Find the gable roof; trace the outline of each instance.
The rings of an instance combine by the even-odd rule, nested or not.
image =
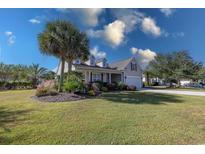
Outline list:
[[[118,61],[110,64],[108,65],[112,68],[116,68],[118,70],[124,70],[125,68],[130,62],[133,58],[129,58],[129,59]]]
[[[101,59],[97,59],[96,62],[97,63],[105,61],[107,61],[106,58],[99,58]]]
[[[122,71],[125,70],[125,69],[132,60],[136,58],[132,57],[130,58],[129,58],[125,60],[118,61],[110,64],[106,67],[101,67],[97,65],[93,66],[87,65],[86,63],[82,62],[80,63],[82,64],[74,64],[74,63],[71,65],[77,66],[86,67],[99,69],[110,70]],[[60,73],[61,63],[60,61],[58,68],[57,67],[56,71],[58,75]],[[65,64],[64,72],[67,72],[68,70],[68,64],[66,61]],[[139,64],[137,63],[140,69],[141,70],[142,70]]]

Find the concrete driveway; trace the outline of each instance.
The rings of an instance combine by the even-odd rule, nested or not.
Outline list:
[[[185,95],[200,96],[205,96],[205,92],[201,92],[189,91],[183,91],[179,90],[181,91],[173,90],[169,90],[163,89],[165,90],[151,89],[143,89],[139,92],[152,92],[157,93],[172,94],[176,94]]]

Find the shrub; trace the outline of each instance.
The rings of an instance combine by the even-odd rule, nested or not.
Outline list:
[[[6,90],[7,89],[12,89],[13,86],[12,83],[8,82],[6,82],[4,86]]]
[[[67,78],[67,80],[64,84],[64,89],[65,91],[74,92],[81,92],[85,87],[85,85],[83,83],[83,77],[82,73],[78,72],[71,72]]]
[[[143,82],[143,87],[145,87],[149,86],[148,82]]]
[[[79,82],[75,80],[68,80],[65,84],[64,82],[64,87],[65,91],[73,92],[80,91],[84,88],[83,87],[82,83]]]
[[[39,88],[38,90],[37,88],[36,95],[38,97],[50,95],[53,96],[58,94],[58,92],[56,90],[52,89],[43,88]]]
[[[37,87],[36,94],[37,97],[44,96],[48,95],[48,89],[44,87],[39,87],[38,89]]]
[[[92,83],[92,87],[91,85],[92,90],[96,91],[100,91],[101,87],[100,83],[96,82]]]
[[[159,86],[159,83],[158,82],[155,82],[151,83],[151,86]]]
[[[125,83],[119,82],[118,85],[117,85],[119,90],[126,90],[127,89],[127,85],[123,84]]]
[[[108,90],[114,91],[112,90],[117,90],[117,84],[115,83],[109,83],[107,86]]]
[[[107,87],[103,87],[102,86],[101,91],[106,92],[108,91],[108,88]]]
[[[127,86],[127,90],[134,91],[136,90],[136,86],[132,85],[128,85],[130,86]]]
[[[96,96],[96,92],[94,90],[90,90],[89,92],[88,90],[88,95],[91,96]]]
[[[93,82],[96,83],[100,89],[104,86],[105,83],[101,81],[97,81]]]
[[[5,86],[5,82],[4,81],[0,81],[0,89],[4,89]]]
[[[102,85],[102,87],[108,87],[109,82],[108,84],[108,82],[103,82]]]
[[[67,78],[68,81],[73,81],[82,82],[83,80],[83,74],[81,72],[77,72],[73,71],[71,72],[70,72],[68,77]],[[66,78],[66,77],[65,76],[65,78]]]
[[[31,84],[32,86],[31,82],[23,81],[0,81],[0,89],[26,89],[31,88]]]
[[[48,80],[50,81],[46,81],[37,86],[36,92],[36,96],[41,97],[39,96],[54,95],[58,94],[58,93],[55,88],[55,81],[53,80]]]
[[[83,83],[83,87],[85,90],[87,92],[92,89],[92,87],[91,83]]]
[[[55,89],[51,89],[47,91],[47,94],[53,96],[58,94],[58,93]]]

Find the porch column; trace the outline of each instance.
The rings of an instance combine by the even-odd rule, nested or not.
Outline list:
[[[124,73],[122,71],[121,76],[121,82],[124,83]]]
[[[87,71],[84,71],[84,81],[87,82]]]
[[[91,82],[92,82],[92,74],[90,70],[88,73],[89,74],[88,77],[88,81]]]
[[[89,71],[85,71],[85,82],[88,83],[89,83]]]
[[[107,79],[107,74],[105,73],[103,73],[103,82],[108,82]]]
[[[109,73],[109,83],[111,83],[111,73]]]

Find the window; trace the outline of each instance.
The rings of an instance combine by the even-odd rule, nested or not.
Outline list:
[[[80,64],[81,62],[78,58],[75,62],[76,64]]]
[[[131,71],[137,71],[137,64],[135,63],[131,63]]]
[[[101,79],[101,74],[94,74],[93,72],[92,79],[94,81],[100,81]]]

